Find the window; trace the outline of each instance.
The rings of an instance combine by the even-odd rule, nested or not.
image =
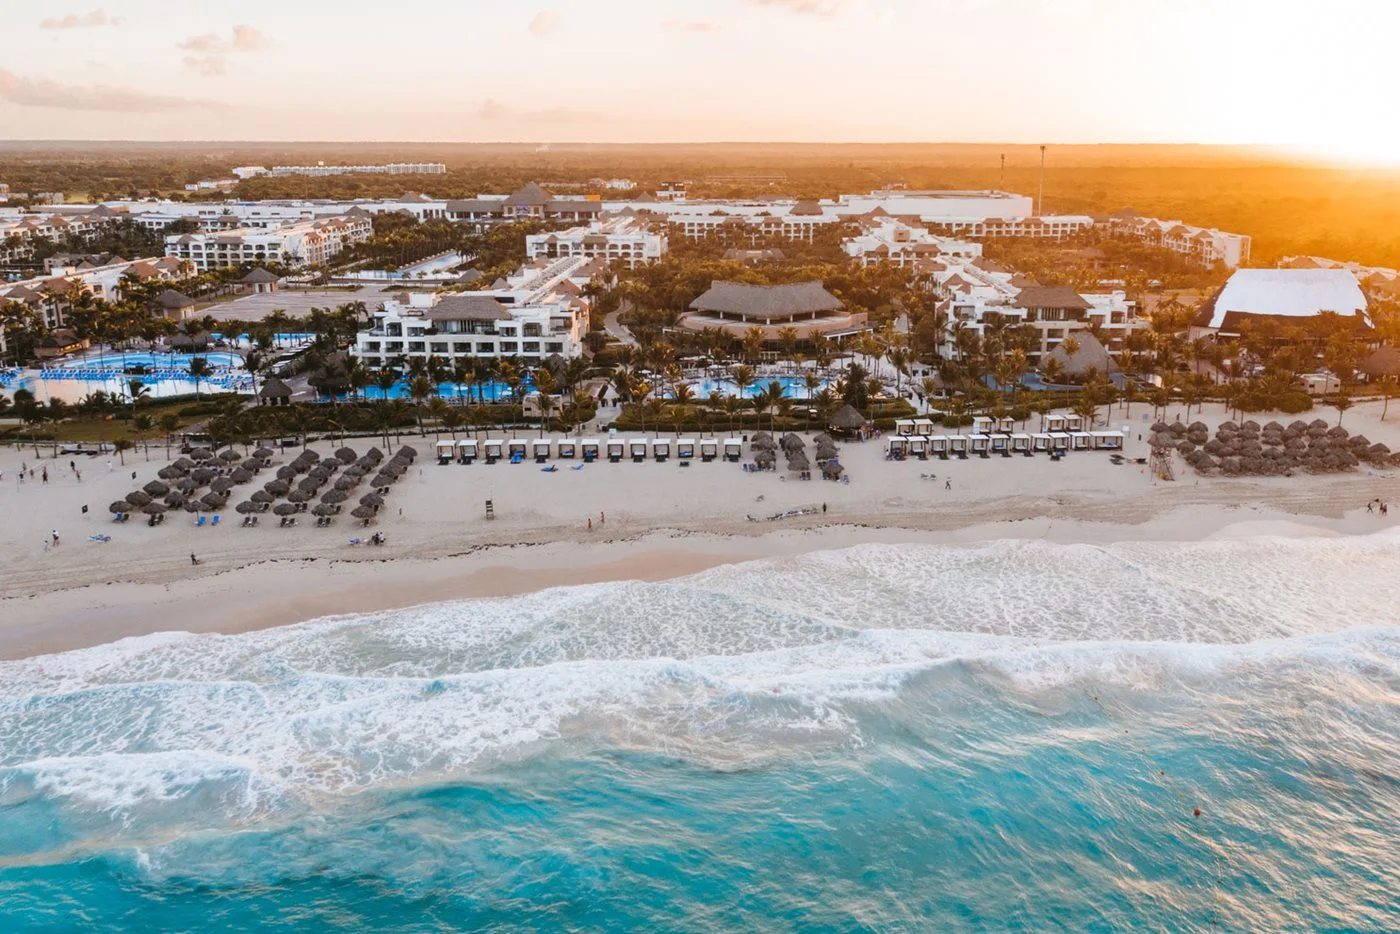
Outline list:
[[[476,351],[480,354],[490,354],[494,353],[494,343],[490,342],[482,342],[477,344]]]
[[[523,336],[526,337],[541,337],[541,326],[537,323],[528,323],[524,325]]]
[[[518,352],[518,346],[517,342],[511,341],[505,341],[500,344],[501,353],[514,353]]]
[[[448,353],[448,344],[445,342],[432,342],[429,346],[431,353],[438,354],[444,354]]]
[[[540,343],[537,341],[528,341],[523,343],[523,352],[537,354],[540,352]]]
[[[385,342],[384,349],[386,353],[399,353],[403,350],[402,342]]]
[[[420,353],[425,351],[425,343],[422,341],[409,341],[407,347],[407,351],[411,353]]]
[[[545,349],[547,353],[556,354],[563,354],[563,344],[560,342],[547,342],[545,345]]]

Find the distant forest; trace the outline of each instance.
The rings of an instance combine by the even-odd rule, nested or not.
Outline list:
[[[1038,184],[1038,149],[1022,145],[808,145],[768,144],[608,145],[257,143],[0,143],[0,179],[17,192],[58,190],[90,199],[152,194],[184,196],[183,184],[226,175],[236,165],[442,161],[449,174],[437,176],[361,176],[261,178],[240,184],[235,196],[249,199],[279,197],[317,198],[390,197],[413,189],[437,197],[469,197],[480,192],[505,192],[528,181],[586,184],[590,178],[630,177],[646,190],[663,181],[690,181],[693,195],[829,197],[900,183],[912,188],[1002,188],[1035,196]],[[1188,146],[1050,146],[1046,164],[1044,210],[1048,213],[1107,213],[1129,206],[1137,212],[1252,235],[1254,265],[1270,265],[1281,256],[1305,253],[1400,268],[1400,171],[1349,168],[1301,162],[1261,149]],[[713,176],[785,175],[783,183],[710,181]]]

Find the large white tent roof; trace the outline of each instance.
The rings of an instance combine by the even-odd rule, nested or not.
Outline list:
[[[1209,327],[1220,328],[1229,313],[1294,317],[1312,317],[1324,312],[1333,312],[1341,316],[1366,315],[1367,302],[1354,275],[1346,269],[1241,269],[1234,272],[1216,299]]]

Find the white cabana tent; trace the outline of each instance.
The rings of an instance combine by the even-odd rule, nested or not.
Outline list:
[[[701,461],[709,462],[717,458],[719,454],[719,443],[717,439],[702,439],[699,443]]]
[[[462,439],[457,442],[457,453],[460,463],[469,464],[477,458],[479,449],[478,442],[474,439]]]
[[[445,465],[451,463],[454,458],[456,446],[455,442],[451,440],[438,440],[435,445],[438,461],[440,465]]]
[[[738,463],[742,457],[742,440],[735,438],[729,438],[724,440],[723,446],[724,456],[725,460]]]
[[[687,460],[695,458],[696,448],[695,438],[679,438],[676,442],[676,455],[678,459]]]

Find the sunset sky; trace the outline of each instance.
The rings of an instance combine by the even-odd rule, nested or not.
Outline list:
[[[1400,129],[1391,100],[1400,4],[1355,0],[854,0],[518,0],[507,2],[300,0],[263,4],[108,0],[101,6],[63,6],[64,0],[5,0],[0,51],[0,138],[531,141],[910,141],[1258,143],[1373,161],[1400,161]]]

